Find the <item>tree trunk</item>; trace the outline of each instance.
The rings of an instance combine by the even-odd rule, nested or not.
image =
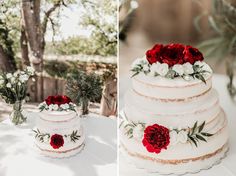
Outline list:
[[[89,105],[89,101],[86,99],[85,98],[82,102],[82,115],[85,115],[89,113],[88,107]]]
[[[105,85],[103,92],[101,103],[101,115],[107,116],[107,117],[112,115],[116,115],[117,113],[117,81],[115,80],[110,80],[106,82]]]
[[[26,66],[30,66],[29,54],[28,47],[28,43],[24,27],[23,25],[21,28],[21,35],[20,40],[21,52],[22,62],[23,68]]]
[[[0,46],[0,69],[3,71],[10,72],[14,72],[16,69],[16,64],[13,56],[9,56],[4,50],[3,46],[1,44]]]

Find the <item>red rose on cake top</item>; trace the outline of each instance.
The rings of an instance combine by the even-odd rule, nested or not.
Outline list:
[[[67,104],[71,102],[72,102],[70,98],[64,95],[57,95],[55,96],[48,96],[47,99],[45,99],[46,104],[48,105],[52,104],[56,104],[60,106],[62,104]]]
[[[161,44],[156,44],[154,47],[146,52],[146,57],[149,63],[150,64],[157,63],[155,62],[165,63],[169,65],[171,67],[176,64],[183,64],[187,62],[193,64],[197,61],[201,61],[204,59],[202,53],[197,49],[191,46],[187,46],[180,44],[169,44],[164,46]]]

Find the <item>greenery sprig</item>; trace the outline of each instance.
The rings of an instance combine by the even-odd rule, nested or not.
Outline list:
[[[46,137],[48,141],[51,137],[52,136],[48,133],[43,133],[38,129],[32,131],[35,133],[35,138],[38,139],[39,139],[39,141],[43,143],[43,142],[47,142],[45,141],[45,137]],[[77,130],[73,130],[71,134],[67,134],[63,136],[66,138],[70,138],[70,142],[71,141],[75,142],[82,136],[78,135],[78,131]]]
[[[213,136],[213,134],[205,132],[203,132],[203,130],[205,126],[205,121],[200,125],[198,127],[198,122],[195,122],[194,126],[192,127],[194,128],[189,129],[188,136],[188,140],[189,142],[194,144],[197,148],[198,146],[198,142],[201,141],[207,142],[206,138],[212,136]]]

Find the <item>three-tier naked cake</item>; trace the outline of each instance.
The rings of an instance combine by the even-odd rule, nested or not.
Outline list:
[[[227,120],[224,112],[219,103],[219,98],[216,90],[212,88],[212,69],[203,60],[203,56],[198,49],[180,44],[173,44],[165,45],[157,44],[151,49],[147,51],[145,57],[134,61],[131,71],[132,73],[132,89],[127,92],[125,96],[125,107],[121,114],[124,119],[121,124],[120,128],[121,138],[121,150],[126,157],[130,159],[137,167],[145,169],[149,172],[158,172],[164,174],[179,174],[192,173],[209,168],[220,161],[225,155],[228,150],[228,137]]]
[[[66,96],[62,96],[58,95],[59,96],[49,96],[44,102],[39,105],[40,113],[36,123],[36,127],[33,131],[35,132],[35,143],[41,154],[51,157],[60,158],[68,157],[74,155],[83,149],[85,136],[82,127],[80,123],[80,119],[77,115],[75,108],[75,104],[73,104],[70,98]]]

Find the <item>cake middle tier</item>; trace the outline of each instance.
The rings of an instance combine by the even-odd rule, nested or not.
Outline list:
[[[200,123],[204,122],[208,123],[212,121],[219,115],[221,110],[218,97],[217,91],[212,88],[209,92],[201,96],[187,101],[173,102],[167,102],[142,96],[138,94],[132,90],[128,91],[125,96],[125,102],[124,113],[127,119],[136,122],[143,122],[149,124],[157,123],[169,127],[177,128],[181,127],[182,128],[186,128],[190,126],[193,126],[196,121]]]

